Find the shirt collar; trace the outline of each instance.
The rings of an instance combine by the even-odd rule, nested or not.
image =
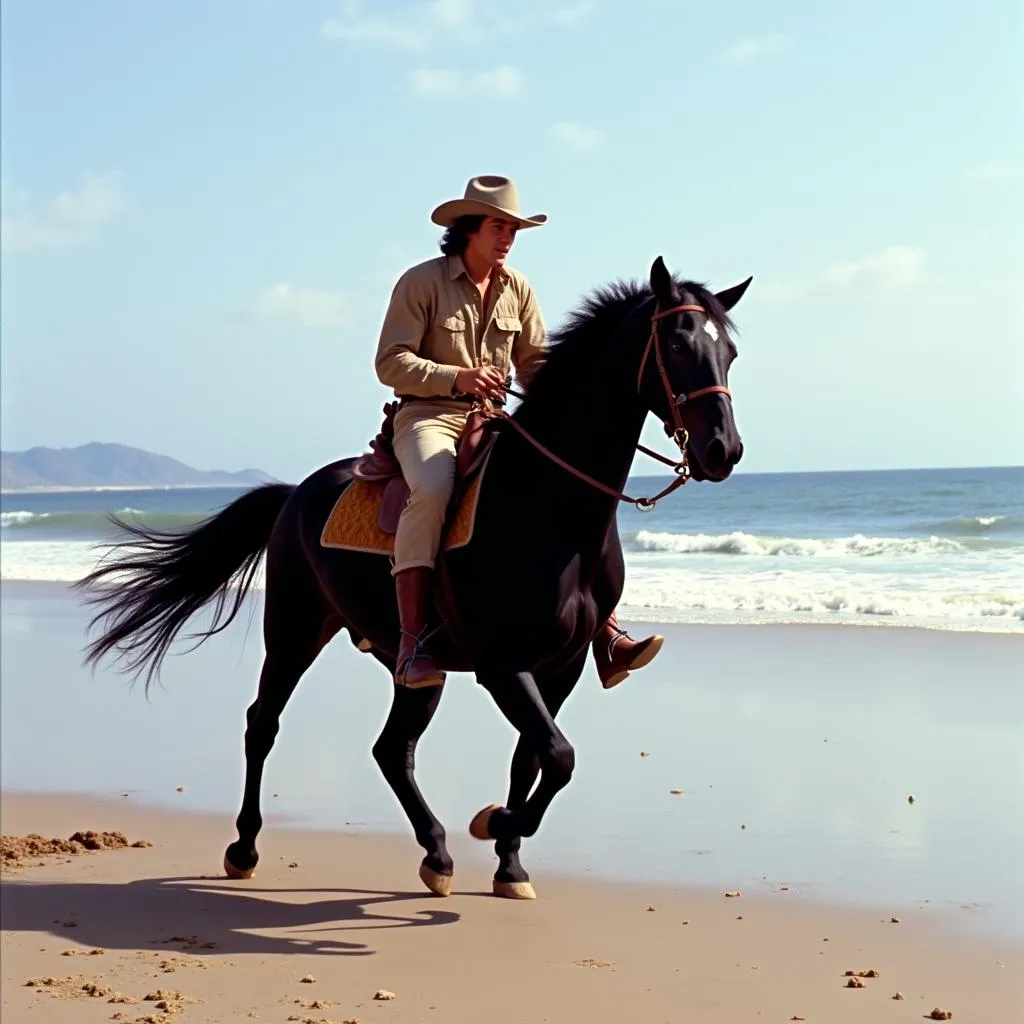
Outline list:
[[[448,268],[450,280],[455,280],[467,272],[461,255],[448,256]],[[509,280],[510,275],[507,267],[495,267],[498,279],[504,284]]]

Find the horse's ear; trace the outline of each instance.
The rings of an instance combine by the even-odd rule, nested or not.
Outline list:
[[[716,297],[727,312],[729,311],[740,301],[752,280],[752,276],[741,283],[717,293]]]
[[[663,306],[670,306],[678,296],[673,279],[664,263],[663,258],[659,255],[652,265],[650,273],[650,284],[654,295],[659,304]]]

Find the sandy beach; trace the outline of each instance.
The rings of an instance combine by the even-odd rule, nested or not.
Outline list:
[[[1024,852],[1021,752],[1024,700],[1018,681],[1024,648],[1019,637],[854,627],[666,627],[666,649],[652,665],[606,694],[590,667],[560,718],[577,751],[576,775],[522,855],[539,894],[535,903],[492,898],[493,849],[465,834],[471,813],[504,793],[512,735],[471,677],[454,677],[416,759],[420,785],[446,827],[456,865],[455,894],[442,900],[424,891],[415,874],[421,853],[368,752],[387,712],[390,690],[385,674],[344,640],[331,646],[308,674],[288,709],[266,773],[260,867],[251,881],[230,882],[219,873],[240,795],[242,725],[261,657],[258,600],[224,636],[183,658],[172,658],[149,699],[106,668],[90,675],[79,666],[85,615],[63,586],[2,584],[2,833],[64,839],[84,830],[115,831],[146,846],[31,859],[3,880],[3,1021],[150,1021],[282,1021],[772,1021],[920,1021],[938,1007],[958,1022],[1016,1020],[1023,1010],[1024,897],[1016,866]],[[851,983],[845,972],[879,972]],[[117,992],[137,1003],[107,1003]]]
[[[130,842],[145,839],[154,845],[52,858],[6,877],[3,884],[3,1017],[5,1021],[147,1021],[167,1018],[146,995],[181,993],[167,1004],[183,1024],[192,1021],[528,1022],[589,1021],[778,1021],[849,1022],[922,1020],[936,1008],[953,1010],[955,1021],[986,1022],[1020,1019],[1022,945],[1012,940],[966,939],[927,907],[893,916],[886,907],[854,908],[823,905],[781,886],[727,897],[726,891],[548,877],[533,904],[491,898],[487,866],[471,862],[448,899],[434,898],[415,885],[412,852],[400,838],[270,828],[264,833],[262,867],[250,882],[228,882],[210,871],[224,837],[226,823],[212,816],[152,810],[115,802],[5,794],[3,832],[66,836],[83,828],[121,831]],[[877,972],[852,989],[845,972]],[[112,1005],[115,992],[138,1002]],[[28,986],[29,980],[50,978],[59,984]],[[453,843],[456,858],[468,840]]]

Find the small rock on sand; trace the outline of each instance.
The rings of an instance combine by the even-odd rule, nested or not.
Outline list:
[[[901,919],[899,917],[893,916],[890,919],[889,923],[896,924],[897,924],[901,923]]]
[[[900,1001],[904,1000],[904,996],[901,992],[897,991],[891,998],[892,1000],[896,1000]]]
[[[684,795],[684,790],[680,788],[674,788],[669,791],[673,795]]]
[[[723,894],[729,898],[737,898],[741,896],[741,891],[727,891]]]
[[[860,977],[852,976],[847,979],[846,987],[851,988],[865,988],[864,982]]]
[[[380,988],[374,995],[374,1000],[381,1001],[390,1001],[395,999],[396,997],[395,993]]]
[[[909,794],[907,799],[909,804],[913,805],[916,801],[915,794]]]
[[[934,1008],[928,1016],[930,1019],[937,1020],[947,1020],[951,1019],[953,1015],[952,1011],[940,1008]]]
[[[313,975],[304,975],[300,980],[301,983],[311,984],[315,983],[316,979]]]
[[[169,990],[158,989],[144,996],[144,1001],[159,1001],[170,1000],[179,1001],[184,998],[181,992]]]
[[[648,905],[646,909],[648,913],[649,912],[656,912],[657,908],[653,905]]]
[[[648,757],[650,756],[650,752],[646,751],[641,751],[639,755],[643,758]]]
[[[185,786],[181,785],[177,787],[176,786],[176,791],[180,793],[185,792]]]

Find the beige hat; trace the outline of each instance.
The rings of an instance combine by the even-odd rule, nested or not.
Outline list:
[[[506,177],[490,175],[473,177],[467,184],[463,198],[447,201],[438,206],[431,214],[432,223],[449,228],[458,217],[468,215],[479,215],[505,217],[516,221],[520,229],[543,225],[547,220],[547,214],[537,214],[531,217],[525,217],[520,214],[518,194],[514,181]]]

